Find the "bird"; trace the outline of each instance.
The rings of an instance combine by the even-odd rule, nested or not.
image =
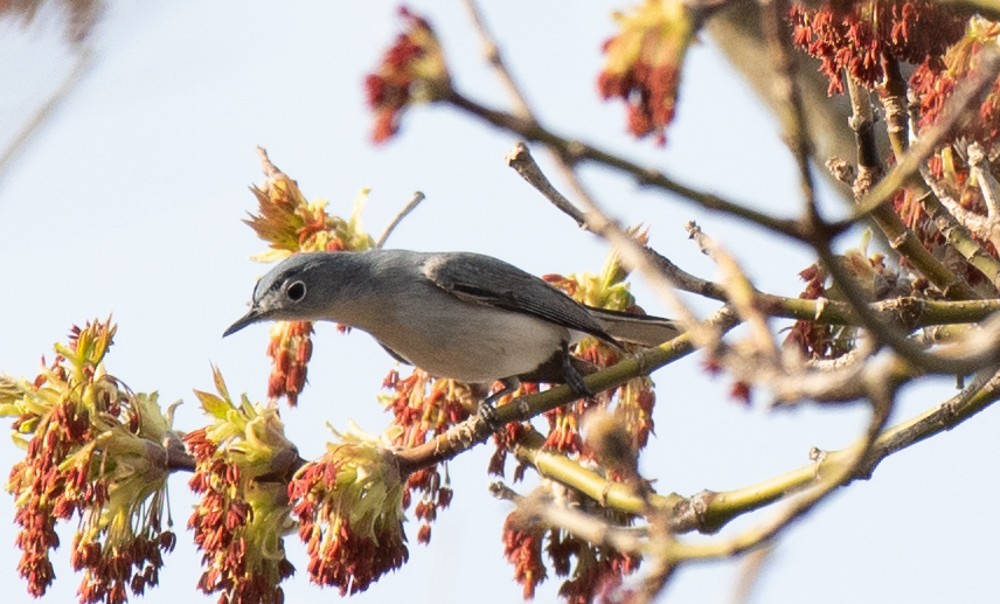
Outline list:
[[[486,399],[487,404],[516,389],[521,381],[567,384],[580,396],[590,395],[582,376],[595,370],[591,364],[569,354],[569,346],[589,335],[621,351],[627,341],[651,348],[681,333],[672,320],[595,308],[580,303],[538,277],[491,256],[469,252],[421,252],[397,249],[374,249],[362,251],[309,252],[295,254],[281,261],[256,283],[249,311],[225,330],[224,338],[260,321],[332,321],[369,333],[394,359],[426,370],[430,375],[488,387],[499,381],[504,387]]]

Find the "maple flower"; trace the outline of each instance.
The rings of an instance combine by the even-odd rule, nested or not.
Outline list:
[[[270,329],[270,340],[267,351],[268,356],[272,358],[272,367],[269,378],[268,389],[268,397],[273,400],[284,396],[290,406],[296,406],[299,395],[304,388],[306,380],[307,365],[311,357],[313,326],[312,322],[292,321],[278,321]]]
[[[582,453],[583,441],[579,432],[581,417],[596,404],[606,404],[612,398],[615,402],[617,418],[622,421],[631,435],[636,451],[645,446],[653,430],[652,409],[656,402],[652,379],[640,376],[597,399],[584,399],[545,413],[550,426],[547,447],[569,453]],[[599,274],[582,273],[565,276],[547,275],[543,278],[551,284],[562,289],[575,299],[590,306],[612,310],[643,314],[629,290],[628,273],[617,254],[611,253]],[[587,338],[575,345],[574,354],[598,367],[607,367],[620,361],[620,352],[593,338]],[[634,228],[630,233],[643,245],[648,239],[647,231]]]
[[[285,484],[277,479],[289,472],[298,455],[294,445],[284,437],[284,429],[275,407],[251,404],[245,395],[237,405],[232,400],[218,369],[213,372],[218,394],[196,391],[204,409],[213,420],[212,424],[186,434],[185,441],[196,461],[195,472],[189,483],[194,492],[202,494],[202,499],[189,519],[188,526],[194,530],[194,543],[203,552],[202,561],[206,568],[199,582],[199,589],[206,593],[222,592],[221,602],[246,602],[281,603],[284,595],[278,584],[295,570],[284,554],[283,536],[294,528],[289,516]]]
[[[514,579],[522,585],[523,591],[522,595],[525,600],[533,599],[537,586],[545,580],[547,576],[546,567],[542,558],[542,553],[544,542],[544,530],[537,528],[525,528],[518,525],[515,514],[510,514],[505,522],[503,531],[504,555],[508,561],[514,566]]]
[[[681,71],[686,53],[694,38],[694,25],[690,12],[681,0],[645,0],[632,14],[615,13],[614,17],[620,28],[619,34],[605,42],[606,64],[598,79],[598,90],[603,99],[620,98],[628,105],[628,130],[638,138],[653,134],[660,145],[665,144],[665,130],[674,117]]]
[[[794,43],[821,61],[820,71],[829,79],[829,94],[843,93],[842,71],[846,70],[857,81],[871,88],[884,84],[887,65],[897,61],[919,64],[938,56],[962,36],[968,16],[959,11],[926,0],[874,0],[867,2],[847,2],[831,0],[813,11],[797,4],[792,6],[789,17],[793,27]]]
[[[920,100],[920,114],[919,129],[926,129],[936,123],[941,116],[949,98],[959,83],[977,69],[983,48],[995,46],[1000,38],[1000,24],[977,17],[971,19],[963,37],[944,54],[943,60],[936,62],[926,61],[917,68],[910,80],[911,87]],[[963,120],[947,135],[946,142],[961,140],[967,144],[969,138],[989,147],[1000,137],[1000,77],[998,77],[978,108],[976,119]],[[936,173],[940,174],[950,158],[939,158]]]
[[[398,11],[405,24],[405,31],[399,34],[394,43],[384,54],[376,72],[366,76],[365,83],[367,103],[375,115],[375,123],[372,136],[374,143],[384,143],[397,132],[402,114],[414,102],[430,102],[447,97],[451,91],[451,81],[441,46],[428,21],[403,7]]]
[[[337,434],[339,442],[330,444],[320,460],[308,463],[298,470],[288,487],[288,495],[294,507],[293,512],[299,523],[299,535],[306,545],[309,556],[308,572],[312,581],[321,585],[337,587],[342,595],[363,591],[385,573],[401,566],[409,558],[403,530],[403,500],[404,484],[386,440],[368,436],[353,427],[347,434]]]
[[[503,531],[504,555],[515,568],[514,579],[522,585],[524,599],[533,598],[537,586],[549,576],[546,558],[556,576],[566,578],[558,592],[568,602],[574,604],[586,604],[597,601],[620,601],[607,596],[623,584],[624,577],[638,569],[640,561],[638,557],[601,546],[596,546],[562,529],[540,526],[532,520],[531,511],[526,515],[522,509],[515,509],[506,518]],[[627,525],[631,518],[595,505],[578,494],[552,481],[543,480],[531,499],[536,500],[536,505],[570,506],[590,512],[615,525]]]
[[[549,543],[548,552],[554,559],[558,557],[568,564],[573,561],[567,572],[558,574],[569,577],[560,587],[559,594],[569,604],[588,604],[595,601],[613,601],[608,595],[622,585],[625,576],[634,572],[638,569],[640,561],[638,557],[601,547],[597,547],[564,531],[552,530],[549,535]]]
[[[252,185],[251,190],[258,201],[258,213],[250,215],[244,222],[254,230],[260,238],[270,245],[272,250],[254,257],[256,261],[268,262],[277,261],[297,252],[337,250],[363,250],[373,248],[374,242],[361,225],[361,215],[367,200],[368,189],[363,189],[354,202],[352,214],[347,219],[327,214],[328,201],[320,199],[310,202],[301,191],[296,182],[271,163],[264,149],[258,148],[262,165],[267,181],[260,187]]]
[[[392,370],[383,382],[383,387],[392,391],[379,396],[380,401],[394,415],[393,424],[398,428],[392,442],[397,447],[408,448],[423,444],[429,437],[443,433],[452,426],[469,417],[469,410],[475,408],[477,402],[469,386],[451,379],[435,379],[419,368],[415,368],[407,378],[400,378],[397,370]],[[436,518],[438,510],[445,508],[450,504],[453,494],[448,478],[445,464],[437,464],[412,473],[407,477],[403,500],[403,509],[409,509],[415,492],[420,497],[414,508],[414,514],[421,525],[418,530],[418,543],[429,543],[431,532],[430,523]]]
[[[853,276],[856,286],[862,290],[868,299],[875,301],[900,296],[912,295],[914,284],[899,268],[890,267],[881,253],[868,251],[870,233],[864,236],[857,247],[847,250],[837,258],[842,267]],[[832,359],[840,357],[854,349],[858,330],[850,325],[839,326],[817,323],[813,321],[796,321],[785,340],[785,345],[797,348],[809,359]],[[817,299],[842,300],[844,296],[836,285],[827,287],[828,273],[826,267],[815,263],[798,274],[807,285],[799,297],[803,299]],[[742,386],[737,386],[732,394],[738,398],[743,395]]]
[[[272,163],[263,149],[259,149],[263,170],[268,179],[263,186],[250,188],[258,202],[258,212],[244,221],[265,241],[270,244],[270,250],[254,257],[256,261],[269,262],[279,260],[297,252],[357,250],[365,250],[374,247],[374,241],[361,225],[361,214],[367,200],[368,189],[363,190],[355,200],[351,214],[347,219],[327,214],[327,201],[319,200],[309,202],[296,183]],[[271,331],[267,354],[272,358],[272,367],[268,382],[268,396],[273,399],[284,397],[294,407],[306,383],[307,367],[312,351],[312,322],[276,322]]]
[[[56,522],[78,516],[78,527],[73,540],[71,559],[73,569],[85,572],[78,591],[81,602],[125,602],[129,590],[136,595],[157,584],[163,553],[173,549],[175,538],[171,531],[162,528],[169,451],[180,446],[171,428],[172,408],[162,413],[155,394],[134,393],[105,371],[104,359],[117,329],[108,321],[87,323],[82,329],[74,327],[68,345],[56,344],[57,358],[31,382],[0,376],[0,415],[16,418],[13,426],[15,439],[26,448],[26,457],[12,468],[6,488],[15,496],[15,522],[21,527],[16,542],[23,553],[18,569],[33,596],[42,596],[54,578],[48,551],[60,545],[55,529]]]

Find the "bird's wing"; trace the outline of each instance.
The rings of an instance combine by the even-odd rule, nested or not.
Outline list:
[[[536,277],[500,260],[484,255],[460,252],[435,254],[430,256],[424,264],[423,272],[434,284],[459,298],[470,302],[492,306],[535,316],[563,327],[592,335],[616,346],[620,346],[616,340],[604,330],[587,309],[565,294]]]

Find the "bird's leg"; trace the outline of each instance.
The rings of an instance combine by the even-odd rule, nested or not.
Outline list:
[[[572,364],[572,358],[569,352],[569,346],[567,342],[563,342],[562,347],[562,355],[563,371],[566,384],[570,387],[574,394],[581,398],[592,397],[596,393],[590,388],[586,384],[581,373]]]
[[[498,423],[496,416],[496,403],[503,397],[515,391],[520,385],[520,381],[516,376],[511,376],[500,380],[503,385],[501,389],[485,398],[480,405],[478,411],[478,415],[490,428],[493,433],[501,427]]]

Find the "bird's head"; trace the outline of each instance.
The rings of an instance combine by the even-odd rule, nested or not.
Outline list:
[[[230,335],[253,323],[269,320],[293,320],[305,321],[323,318],[324,296],[320,295],[321,286],[330,284],[323,279],[324,266],[330,262],[334,254],[319,252],[297,254],[283,260],[257,282],[253,294],[250,310],[225,330],[223,337]]]

